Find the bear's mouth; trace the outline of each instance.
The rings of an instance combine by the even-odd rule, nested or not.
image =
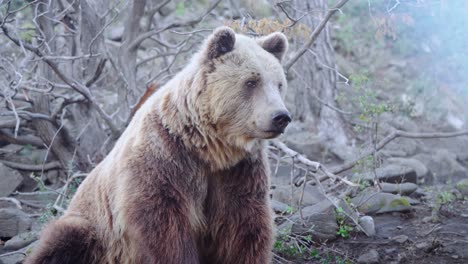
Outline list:
[[[284,130],[280,131],[281,130],[267,130],[263,131],[264,136],[265,135],[264,139],[270,139],[278,137],[278,136],[284,132]]]

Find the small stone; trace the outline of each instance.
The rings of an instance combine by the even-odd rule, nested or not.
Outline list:
[[[367,235],[371,237],[376,235],[375,224],[373,218],[370,216],[364,216],[359,219],[359,223],[360,225],[364,230]]]
[[[404,235],[400,235],[393,237],[392,240],[398,243],[402,244],[406,242],[407,240],[408,242],[408,236]]]
[[[423,218],[422,221],[423,223],[427,223],[432,222],[432,218],[433,220],[432,216],[427,216]]]
[[[385,249],[385,253],[387,254],[391,254],[395,252],[396,252],[396,248],[387,248],[389,249]]]
[[[370,264],[379,263],[379,254],[375,249],[371,249],[366,253],[362,255],[358,258],[358,263],[365,264]]]
[[[420,242],[422,243],[417,243],[415,246],[416,248],[421,250],[425,249],[429,247],[429,243],[425,242]]]
[[[458,259],[460,257],[457,255],[452,255],[451,257],[454,259]]]

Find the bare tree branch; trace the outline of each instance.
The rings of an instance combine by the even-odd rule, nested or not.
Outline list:
[[[173,28],[180,27],[193,26],[199,23],[200,22],[215,9],[222,0],[218,0],[212,4],[204,13],[194,19],[188,21],[180,22],[175,22],[167,25],[161,28],[152,30],[141,34],[135,39],[132,41],[128,48],[131,49],[137,49],[140,44],[146,39],[154,35]]]
[[[289,70],[299,59],[310,47],[316,40],[332,16],[343,6],[349,1],[347,0],[341,0],[332,8],[328,11],[325,17],[320,23],[314,30],[311,35],[308,41],[294,54],[290,60],[285,63],[284,68],[287,73]]]
[[[92,107],[96,109],[102,119],[104,120],[111,130],[113,135],[116,137],[120,134],[120,132],[116,125],[113,123],[112,119],[97,103],[87,87],[77,81],[70,78],[62,72],[57,64],[52,60],[47,58],[42,52],[39,48],[23,42],[18,39],[10,34],[6,24],[1,26],[1,27],[5,35],[18,46],[24,47],[28,50],[34,53],[44,61],[57,75],[61,80],[73,89],[84,96],[87,100],[91,103]]]

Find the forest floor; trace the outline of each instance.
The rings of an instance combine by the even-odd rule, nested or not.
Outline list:
[[[468,263],[468,203],[464,201],[455,201],[440,211],[440,222],[436,223],[426,220],[431,217],[432,209],[426,205],[416,205],[410,213],[396,213],[380,215],[375,217],[376,237],[369,237],[361,233],[353,235],[349,238],[326,244],[324,251],[332,252],[339,249],[340,255],[335,252],[330,254],[328,260],[326,254],[315,260],[306,261],[302,263],[340,263],[335,258],[342,255],[342,259],[350,262],[369,263],[419,263],[432,264],[455,263]]]

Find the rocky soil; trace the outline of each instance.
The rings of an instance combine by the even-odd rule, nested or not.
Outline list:
[[[356,168],[341,174],[360,186],[336,192],[324,193],[328,188],[314,185],[314,181],[309,182],[302,193],[303,187],[290,186],[291,172],[290,166],[281,165],[272,179],[272,198],[278,226],[278,240],[275,246],[275,263],[468,263],[468,183],[468,162],[466,149],[460,146],[468,144],[468,137],[458,138],[417,140],[391,143],[395,152],[391,152],[386,148],[380,152],[383,161],[377,169]],[[311,144],[301,144],[290,144],[303,153],[313,153],[319,151]],[[302,196],[302,217],[298,208]],[[293,179],[302,177],[299,170]],[[285,141],[296,138],[286,136]],[[339,193],[347,194],[337,199]]]

